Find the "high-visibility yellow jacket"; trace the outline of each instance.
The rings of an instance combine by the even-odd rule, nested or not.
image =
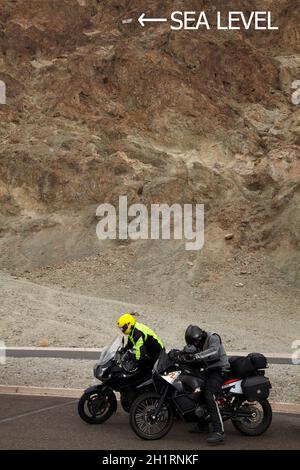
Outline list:
[[[135,355],[137,362],[145,355],[149,356],[149,358],[156,359],[161,350],[164,346],[163,343],[157,335],[150,328],[145,325],[141,323],[136,322],[131,332],[128,337],[127,349],[132,348],[135,350]]]

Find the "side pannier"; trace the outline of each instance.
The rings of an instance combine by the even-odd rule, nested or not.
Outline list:
[[[242,387],[245,397],[249,401],[259,401],[267,399],[269,395],[269,392],[272,387],[269,379],[263,376],[254,376],[245,378],[242,382]]]

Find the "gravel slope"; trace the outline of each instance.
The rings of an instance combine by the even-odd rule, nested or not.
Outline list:
[[[163,286],[162,278],[157,278],[156,285],[149,289],[152,293],[144,296],[146,305],[139,304],[143,297],[143,281],[141,277],[138,284],[134,277],[135,286],[131,284],[131,275],[127,279],[127,290],[124,284],[114,279],[114,271],[105,277],[106,283],[100,281],[92,268],[89,275],[80,264],[76,270],[68,270],[69,276],[76,285],[68,288],[68,279],[56,270],[56,285],[50,284],[46,285],[48,279],[39,279],[40,284],[26,280],[0,273],[0,324],[1,338],[8,346],[26,346],[37,345],[41,339],[46,338],[50,346],[104,347],[117,333],[115,322],[120,313],[133,308],[140,312],[139,320],[148,324],[158,331],[168,347],[181,346],[187,325],[191,323],[201,324],[206,329],[220,333],[228,350],[259,350],[263,352],[291,353],[291,343],[300,337],[299,294],[287,291],[283,285],[261,283],[258,279],[227,273],[215,280],[208,281],[195,288],[186,286],[181,291],[180,298],[168,298],[167,286]],[[245,287],[235,287],[236,280],[242,278]],[[189,275],[180,272],[181,279],[185,279]],[[98,284],[91,284],[94,278],[98,279]],[[125,300],[111,300],[118,298]]]

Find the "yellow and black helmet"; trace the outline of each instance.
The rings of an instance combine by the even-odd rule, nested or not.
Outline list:
[[[136,322],[136,320],[132,314],[133,313],[125,313],[119,317],[117,321],[117,324],[118,326],[122,331],[125,335],[129,335]]]

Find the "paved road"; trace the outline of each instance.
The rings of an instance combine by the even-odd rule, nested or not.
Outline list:
[[[193,450],[208,449],[203,435],[194,436],[187,432],[188,424],[177,422],[168,436],[159,441],[149,442],[138,439],[131,430],[128,423],[128,417],[121,409],[105,425],[91,426],[81,421],[77,414],[76,407],[77,401],[73,399],[50,397],[41,397],[6,395],[0,395],[0,449],[103,449],[118,450],[139,449],[146,450],[155,449],[159,450],[188,449]],[[300,449],[300,416],[275,414],[271,428],[265,435],[255,438],[244,437],[237,432],[230,423],[226,423],[227,440],[225,445],[217,447],[223,449]]]

